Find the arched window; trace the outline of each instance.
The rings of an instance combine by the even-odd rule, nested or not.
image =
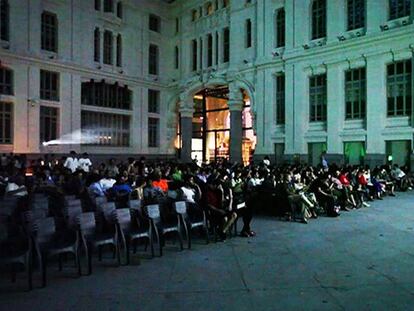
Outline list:
[[[104,64],[111,65],[113,64],[112,52],[113,46],[113,36],[111,31],[106,30],[104,31],[103,50],[103,60]]]
[[[326,0],[314,0],[312,4],[312,16],[311,21],[312,19],[312,40],[322,38],[326,36]]]
[[[246,40],[245,44],[246,48],[250,48],[252,45],[252,24],[251,19],[247,19],[246,22]]]
[[[284,47],[285,45],[285,11],[282,7],[281,9],[277,10],[276,15],[276,47]]]
[[[51,13],[46,11],[42,13],[41,20],[41,49],[44,50],[53,52],[58,53],[58,20],[56,14]]]
[[[101,40],[100,36],[100,32],[99,28],[95,28],[94,35],[94,61],[99,62],[100,62],[100,44]]]
[[[214,7],[212,3],[210,2],[209,1],[206,5],[206,15],[210,15],[213,14],[214,10]]]
[[[408,16],[410,15],[411,5],[411,0],[389,0],[389,10],[390,20],[391,20],[403,17]]]
[[[0,26],[0,39],[3,41],[9,41],[9,31],[10,27],[9,22],[10,24],[9,15],[9,4],[7,0],[1,0],[0,7],[0,15],[1,19]]]
[[[119,67],[123,66],[122,65],[122,38],[120,34],[118,34],[117,39],[117,52],[116,65]]]
[[[123,8],[122,3],[120,0],[117,4],[117,17],[122,19],[123,17]]]
[[[347,8],[348,26],[348,30],[351,30],[361,28],[365,26],[365,0],[348,0],[347,3]]]

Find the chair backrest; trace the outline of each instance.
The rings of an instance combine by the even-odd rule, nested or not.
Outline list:
[[[119,225],[122,230],[127,230],[131,229],[131,222],[132,218],[131,217],[131,213],[130,209],[126,208],[122,208],[124,209],[118,209],[113,212],[114,221]]]
[[[77,223],[79,227],[82,234],[86,236],[94,234],[96,231],[96,222],[95,213],[93,212],[86,212],[88,213],[83,213],[77,216]]]
[[[131,200],[130,199],[129,204],[130,209],[141,211],[142,207],[142,201],[140,200]]]
[[[108,202],[106,197],[97,197],[94,199],[95,201],[96,206],[99,206],[103,204]]]
[[[77,196],[75,195],[65,195],[64,198],[65,201],[72,201],[77,199]]]
[[[79,199],[73,199],[75,200],[70,200],[66,201],[65,199],[65,206],[69,207],[70,206],[81,206],[82,204],[81,200]]]
[[[186,215],[187,213],[187,209],[186,202],[184,201],[176,201],[178,202],[174,202],[174,208],[176,212],[177,213],[182,215]]]
[[[113,216],[112,218],[113,213],[116,209],[116,207],[115,202],[108,202],[103,204],[102,203],[101,208],[102,212],[105,219],[108,223],[113,223]]]
[[[160,213],[160,208],[158,204],[153,204],[145,207],[146,211],[146,212],[149,218],[155,221],[159,221],[161,216]]]
[[[48,217],[46,218],[34,220],[32,228],[36,240],[39,244],[40,243],[48,242],[55,233],[56,231],[55,219],[52,217]]]
[[[77,205],[73,205],[75,206],[66,206],[64,212],[65,212],[65,216],[66,224],[69,226],[67,227],[73,228],[77,226],[77,218],[81,213],[82,215],[82,210],[81,206]]]

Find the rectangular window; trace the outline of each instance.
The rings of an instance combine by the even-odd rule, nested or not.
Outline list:
[[[148,118],[148,147],[152,148],[157,147],[159,147],[159,119],[157,118]]]
[[[366,112],[366,68],[359,68],[357,69],[349,70],[345,72],[345,101],[346,105],[345,110],[345,119],[361,119],[365,118]]]
[[[348,30],[352,30],[360,28],[365,27],[365,0],[347,0],[348,26]]]
[[[179,49],[177,45],[175,48],[174,59],[175,57],[175,69],[179,69]]]
[[[149,74],[156,75],[158,74],[158,64],[159,60],[158,51],[158,46],[154,45],[150,45],[149,48]]]
[[[94,61],[96,62],[100,62],[101,45],[100,30],[97,28],[95,28],[94,35]]]
[[[312,6],[312,40],[326,37],[326,0],[314,0]]]
[[[117,57],[116,64],[118,67],[122,67],[122,38],[120,34],[118,34],[117,39]]]
[[[284,47],[285,45],[285,11],[282,7],[282,9],[277,10],[276,15],[276,47]]]
[[[179,33],[180,27],[180,22],[179,18],[176,18],[175,21],[175,32],[178,33]]]
[[[160,92],[156,90],[149,89],[148,92],[148,112],[151,113],[159,113],[159,106]]]
[[[225,28],[223,34],[223,62],[225,63],[229,62],[230,58],[230,33],[229,28]]]
[[[117,83],[113,84],[105,83],[105,81],[97,82],[93,80],[87,82],[83,82],[81,86],[81,104],[85,105],[103,107],[109,108],[131,110],[132,92],[127,86],[121,86]]]
[[[411,0],[389,0],[389,12],[390,20],[408,16],[410,15],[411,7]]]
[[[13,95],[13,74],[12,70],[5,68],[0,67],[0,94],[9,95]]]
[[[121,19],[123,18],[123,6],[121,1],[120,0],[117,4],[117,17]]]
[[[280,125],[285,124],[285,76],[283,73],[276,76],[276,123]]]
[[[12,103],[0,102],[0,144],[12,144],[13,142],[13,107]]]
[[[198,54],[197,40],[195,39],[193,40],[192,41],[192,71],[197,71],[197,64]]]
[[[57,17],[55,14],[48,12],[43,12],[41,19],[41,49],[44,50],[53,52],[58,53],[58,22]]]
[[[57,101],[59,101],[59,73],[47,71],[45,70],[40,70],[40,98],[44,100]]]
[[[247,19],[246,22],[246,27],[245,25],[246,33],[246,45],[245,43],[246,48],[250,48],[252,45],[252,24],[250,19]]]
[[[103,63],[108,65],[112,65],[113,63],[113,35],[111,31],[106,30],[104,31],[103,54]]]
[[[412,90],[411,86],[412,72],[412,63],[410,58],[409,60],[401,61],[387,65],[387,114],[389,117],[398,116],[410,116],[412,112],[411,110],[412,102]]]
[[[149,28],[151,31],[160,32],[160,18],[158,16],[151,14],[150,13],[149,20]]]
[[[207,38],[207,67],[211,67],[213,64],[213,37],[210,33]]]
[[[58,135],[59,121],[59,117],[58,108],[42,106],[40,108],[40,143],[46,142],[57,139]]]
[[[219,34],[220,33],[216,32],[216,36],[215,47],[216,65],[218,65],[219,61]]]
[[[200,68],[202,69],[204,64],[203,59],[203,41],[201,37],[200,40],[200,44],[199,59]]]
[[[310,122],[322,121],[326,121],[327,117],[327,83],[326,74],[322,74],[320,75],[313,76],[309,78],[310,87],[309,85],[310,105]]]
[[[90,136],[95,137],[96,145],[119,147],[128,147],[130,144],[130,116],[118,114],[87,111],[83,110],[81,113],[81,123],[82,133],[86,133]]]
[[[9,4],[7,0],[2,0],[0,3],[0,39],[3,41],[9,41],[10,21],[9,8]]]
[[[100,11],[101,9],[101,0],[94,0],[94,6],[95,10]]]
[[[104,12],[114,12],[114,5],[113,0],[104,0]]]

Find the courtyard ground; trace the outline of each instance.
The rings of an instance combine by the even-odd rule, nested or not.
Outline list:
[[[178,251],[177,245],[167,245],[163,258],[142,259],[140,265],[133,261],[131,266],[114,267],[109,257],[101,263],[95,262],[94,275],[78,278],[69,261],[62,272],[57,272],[57,265],[49,268],[48,287],[27,292],[23,273],[19,275],[17,283],[13,284],[3,276],[0,280],[0,311],[35,310],[43,311],[62,310],[179,310],[237,310],[414,310],[414,192],[398,194],[398,198],[388,198],[373,203],[371,207],[344,213],[336,219],[321,217],[306,224],[286,222],[267,217],[255,217],[253,226],[258,237],[248,239],[236,237],[223,243],[211,243],[207,245],[201,240],[195,241],[192,250]],[[39,287],[39,277],[36,273],[35,286]]]

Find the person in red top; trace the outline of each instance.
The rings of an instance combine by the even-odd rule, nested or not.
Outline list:
[[[357,207],[357,205],[355,199],[353,195],[353,188],[348,178],[348,173],[346,170],[342,170],[338,178],[342,185],[348,202],[350,204],[355,208]]]
[[[159,188],[165,193],[167,193],[169,188],[168,187],[168,181],[165,179],[161,178],[161,171],[160,173],[157,169],[154,173],[154,179],[152,183],[154,187],[158,187]]]
[[[363,202],[364,197],[368,199],[369,199],[369,195],[368,182],[364,174],[364,169],[363,171],[362,169],[358,171],[358,173],[357,177],[359,186],[358,191],[362,193],[363,195],[361,196],[362,204],[367,207],[371,206],[370,205],[364,201]]]

